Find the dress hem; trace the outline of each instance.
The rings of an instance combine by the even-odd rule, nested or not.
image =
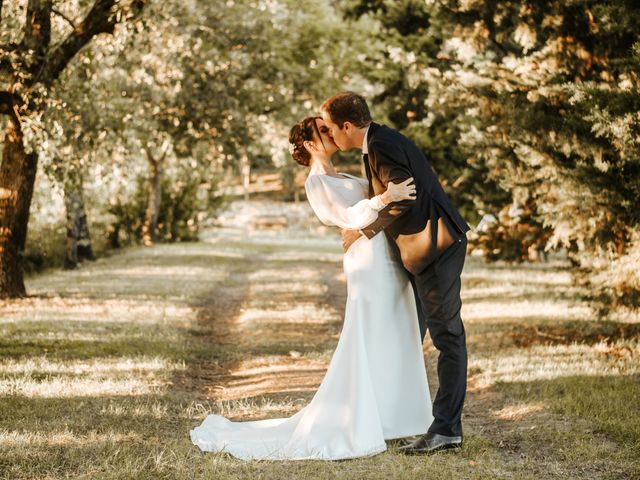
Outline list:
[[[312,461],[337,461],[354,459],[368,457],[382,453],[388,449],[386,444],[361,452],[341,456],[319,457],[308,456],[298,457],[288,457],[284,456],[280,457],[275,456],[269,457],[263,457],[243,456],[235,454],[231,451],[225,448],[210,449],[210,442],[203,440],[194,440],[192,436],[192,442],[204,453],[216,453],[227,454],[239,459],[247,461],[255,460],[256,461],[303,461],[307,460]]]

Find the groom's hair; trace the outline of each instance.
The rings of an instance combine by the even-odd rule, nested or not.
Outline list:
[[[331,97],[322,104],[322,110],[328,113],[332,120],[341,130],[347,121],[359,128],[363,128],[369,125],[372,121],[371,115],[366,101],[362,96],[350,91],[344,91]]]

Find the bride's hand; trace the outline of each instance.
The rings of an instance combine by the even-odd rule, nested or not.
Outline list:
[[[400,183],[396,184],[389,182],[386,190],[382,195],[382,199],[385,204],[387,204],[404,200],[415,200],[416,196],[416,188],[415,184],[412,184],[413,178],[411,177]]]

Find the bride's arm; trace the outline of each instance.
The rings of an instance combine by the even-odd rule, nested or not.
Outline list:
[[[320,220],[325,224],[351,230],[358,230],[372,224],[378,217],[378,212],[386,207],[389,203],[407,198],[415,193],[415,187],[407,185],[410,181],[395,185],[391,183],[386,192],[371,199],[364,199],[351,206],[348,200],[341,193],[342,186],[328,183],[326,179],[315,175],[309,177],[305,183],[305,188],[310,205]]]
[[[349,205],[347,199],[343,196],[339,190],[342,186],[330,185],[327,180],[315,175],[309,177],[305,183],[305,188],[308,200],[314,212],[321,222],[326,225],[339,227],[349,229],[359,229],[371,223],[377,219],[378,215],[378,208],[385,208],[372,199],[364,199],[358,202],[354,205]]]

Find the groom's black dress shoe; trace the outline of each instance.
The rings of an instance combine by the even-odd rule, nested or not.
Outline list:
[[[398,451],[405,454],[409,455],[426,454],[448,449],[459,448],[462,446],[462,436],[446,436],[435,433],[428,432],[410,444],[399,448]]]

